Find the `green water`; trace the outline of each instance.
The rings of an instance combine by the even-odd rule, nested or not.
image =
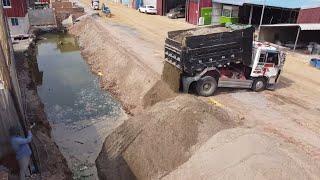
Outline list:
[[[99,84],[99,80],[96,75],[92,74],[88,66],[82,57],[74,37],[64,34],[46,34],[40,37],[44,39],[39,41],[38,42],[38,48],[37,57],[39,70],[43,71],[42,84],[38,86],[38,92],[44,105],[48,118],[51,123],[63,123],[67,124],[72,122],[90,119],[96,119],[105,116],[115,116],[119,113],[121,108],[119,103],[112,98],[109,93],[100,89]]]

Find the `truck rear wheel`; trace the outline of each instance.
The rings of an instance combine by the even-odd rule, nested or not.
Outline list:
[[[252,86],[251,90],[252,89],[254,91],[259,92],[265,90],[266,86],[266,80],[263,78],[257,78],[255,79],[254,80]]]
[[[198,95],[207,97],[213,95],[217,88],[217,83],[216,79],[210,76],[204,76],[206,77],[202,77],[201,79],[197,81],[196,88]]]

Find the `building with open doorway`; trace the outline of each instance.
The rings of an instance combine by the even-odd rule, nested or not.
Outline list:
[[[11,37],[14,37],[28,34],[30,27],[28,15],[28,4],[26,0],[2,0],[5,16],[7,17],[9,26],[10,32]]]
[[[221,15],[220,18],[222,19],[227,17],[231,21],[240,23],[245,24],[260,25],[261,16],[263,13],[262,24],[269,24],[292,23],[297,23],[298,21],[300,12],[305,11],[310,8],[320,7],[320,1],[312,0],[292,0],[288,1],[272,0],[213,0],[214,6],[220,5],[220,8],[216,8],[216,11],[222,11],[217,13]]]
[[[296,50],[299,50],[305,53],[312,54],[320,54],[320,24],[315,24],[305,23],[303,24],[280,24],[262,25],[261,28],[259,38],[260,41],[265,41],[270,42]]]
[[[156,0],[156,6],[158,14],[158,15],[162,15],[165,16],[170,10],[179,6],[185,6],[186,4],[186,0]]]

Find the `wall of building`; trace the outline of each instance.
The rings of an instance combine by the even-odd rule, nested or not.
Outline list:
[[[8,27],[2,6],[2,1],[0,1],[0,148],[0,159],[10,150],[9,138],[9,134],[8,129],[12,126],[20,126],[24,121],[23,107],[23,103],[22,99],[16,71],[16,67],[13,54],[13,50],[10,38],[9,37],[9,31]]]
[[[187,16],[186,18],[187,22],[191,23],[192,24],[198,24],[198,22],[200,15],[200,9],[206,7],[212,7],[212,0],[188,0],[186,4],[187,12]]]
[[[155,7],[156,7],[157,1],[158,0],[143,0],[143,5],[151,5]]]
[[[11,7],[4,7],[4,11],[6,16],[9,17],[25,17],[26,14],[28,9],[27,2],[26,0],[11,0]]]
[[[26,14],[25,17],[8,17],[8,23],[10,31],[10,35],[14,37],[15,36],[24,34],[28,34],[29,28],[30,30],[30,25],[29,21],[28,14]],[[18,25],[12,25],[11,19],[13,18],[17,18],[18,20]]]
[[[39,9],[29,10],[28,14],[29,18],[29,21],[31,26],[37,26],[52,25],[56,25],[56,22],[54,10],[52,8],[48,8],[46,9]]]
[[[320,7],[316,8],[304,9],[300,10],[298,17],[297,23],[320,23]]]

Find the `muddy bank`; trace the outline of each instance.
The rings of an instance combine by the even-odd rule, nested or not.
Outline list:
[[[22,97],[26,103],[26,108],[27,120],[29,124],[36,123],[36,125],[33,131],[34,138],[33,139],[33,146],[35,151],[34,155],[38,163],[38,167],[41,172],[40,175],[45,179],[72,179],[72,174],[68,167],[65,159],[62,155],[54,141],[51,136],[51,128],[46,116],[43,105],[38,95],[37,90],[37,84],[41,82],[41,72],[39,72],[36,59],[36,47],[35,42],[32,42],[30,46],[28,46],[28,40],[24,40],[19,43],[14,45],[17,71],[20,87],[22,92]]]
[[[235,122],[224,110],[207,104],[190,95],[182,95],[175,98],[157,103],[146,111],[126,121],[111,134],[107,137],[100,154],[96,161],[100,179],[157,179],[164,176],[181,165],[190,158],[193,153],[197,149],[212,136],[222,130],[237,126]]]
[[[155,72],[140,61],[138,56],[128,46],[112,35],[112,33],[106,28],[95,21],[94,17],[88,17],[85,18],[71,27],[70,32],[75,35],[78,39],[79,44],[82,49],[82,54],[90,65],[93,72],[101,75],[101,86],[112,93],[123,105],[124,109],[130,114],[134,114],[142,111],[146,107],[164,99],[176,96],[176,94],[169,90],[169,87],[164,83],[160,82],[160,75]],[[154,93],[160,91],[164,93]]]

